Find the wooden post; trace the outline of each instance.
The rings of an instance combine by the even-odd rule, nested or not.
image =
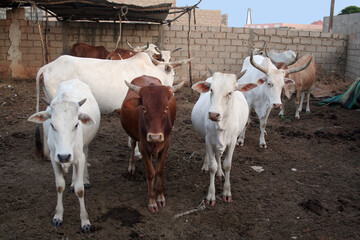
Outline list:
[[[188,28],[189,26],[187,39],[188,43],[188,58],[190,59],[191,57],[191,11],[189,11],[188,14]],[[193,84],[192,83],[192,64],[190,60],[189,64],[189,72],[190,88]]]
[[[329,32],[332,32],[333,24],[334,10],[335,0],[331,0],[330,16],[329,21]]]

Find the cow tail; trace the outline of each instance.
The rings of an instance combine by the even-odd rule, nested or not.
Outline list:
[[[36,160],[43,160],[44,158],[43,145],[41,140],[40,129],[40,124],[36,124],[35,137],[35,151],[34,156]]]
[[[43,73],[44,69],[44,67],[41,67],[38,72],[36,78],[36,112],[39,112],[39,108],[40,94],[40,78]]]

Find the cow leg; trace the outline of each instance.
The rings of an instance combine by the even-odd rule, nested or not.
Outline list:
[[[232,202],[232,198],[230,186],[230,173],[232,162],[233,152],[235,147],[236,141],[236,139],[234,139],[229,146],[223,164],[225,172],[225,184],[224,182],[222,197],[223,201]]]
[[[260,135],[259,144],[260,148],[267,148],[266,142],[265,140],[266,130],[265,130],[268,118],[270,114],[271,110],[271,108],[269,107],[267,107],[265,115],[265,117],[259,119],[260,125]]]
[[[90,187],[90,183],[88,169],[88,146],[84,146],[85,161],[84,172],[84,177],[83,179],[84,183],[84,187],[85,189],[89,189]]]
[[[135,153],[135,157],[142,158],[142,156],[139,150],[138,143],[139,142],[136,142]],[[131,148],[132,147],[131,142],[132,140],[130,136],[128,139],[128,146]]]
[[[80,156],[77,164],[75,164],[75,177],[74,190],[75,194],[78,198],[80,205],[80,210],[81,228],[83,233],[89,233],[94,230],[93,229],[89,220],[87,210],[86,212],[84,197],[85,193],[84,186],[84,170],[86,162],[85,158],[85,154],[78,154],[74,156]]]
[[[131,147],[131,154],[129,162],[128,172],[132,174],[135,174],[135,152],[134,154],[135,150],[136,142],[134,139],[129,138]]]
[[[63,206],[63,202],[62,197],[63,199],[63,193],[65,189],[65,180],[63,175],[63,171],[60,165],[59,165],[53,160],[52,159],[52,164],[55,175],[56,186],[57,192],[57,203],[56,207],[55,214],[52,220],[52,225],[55,227],[59,227],[62,225],[63,219],[63,214],[64,210]]]
[[[156,187],[157,194],[157,198],[156,200],[158,207],[165,207],[166,205],[163,186],[163,171],[165,163],[166,154],[169,146],[169,143],[167,143],[163,150],[161,152],[158,159],[156,167],[157,177],[157,189]]]
[[[225,176],[222,168],[221,157],[221,155],[223,154],[219,154],[220,157],[218,158],[217,159],[217,165],[218,163],[217,171],[216,175],[219,181],[223,181],[224,180],[224,176]]]
[[[204,172],[208,172],[209,170],[209,159],[208,152],[206,151],[204,160],[201,171]]]
[[[305,96],[301,94],[301,90],[299,89],[297,89],[296,96],[296,110],[295,117],[296,119],[300,119],[299,111],[300,113],[302,109],[303,96]],[[300,100],[301,97],[301,102]]]
[[[283,116],[284,115],[285,107],[286,98],[284,93],[282,91],[281,98],[282,102],[281,109],[278,115],[281,116]]]
[[[152,161],[150,154],[146,151],[142,151],[145,164],[146,172],[148,187],[148,208],[150,212],[158,212],[158,207],[155,200],[154,184],[155,176],[155,170],[153,166]]]
[[[307,93],[307,102],[306,109],[306,113],[310,113],[310,105],[309,107],[310,103],[310,96],[311,94],[309,90]]]
[[[212,145],[211,144],[207,139],[206,141],[206,147],[209,155],[210,165],[210,169],[209,167],[210,173],[210,183],[207,196],[206,199],[206,203],[212,205],[210,206],[214,206],[216,204],[215,189],[215,174],[217,170],[217,162],[215,158],[215,152]]]
[[[237,143],[237,145],[244,146],[245,135],[247,127],[249,126],[251,121],[250,118],[250,111],[249,113],[248,120],[243,130],[238,138]]]

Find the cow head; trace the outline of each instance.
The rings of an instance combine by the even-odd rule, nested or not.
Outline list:
[[[185,82],[182,82],[174,86],[167,86],[150,84],[149,86],[144,87],[140,87],[124,81],[129,88],[140,96],[140,107],[139,107],[141,127],[141,131],[144,136],[146,136],[146,141],[155,143],[159,142],[163,142],[170,133],[173,123],[171,119],[175,119],[175,115],[172,117],[169,115],[176,114],[176,107],[173,95],[174,91],[175,92],[183,86]]]
[[[262,48],[255,48],[255,47],[250,41],[249,44],[253,50],[253,55],[260,55],[265,57],[267,56],[265,51],[263,50],[266,49],[266,43],[265,40]]]
[[[254,61],[252,52],[250,58],[250,63],[256,68],[265,74],[264,78],[259,79],[257,83],[261,85],[262,84],[266,84],[262,88],[263,91],[270,104],[269,107],[272,108],[280,108],[282,104],[281,99],[281,92],[285,84],[290,85],[294,85],[295,83],[293,80],[285,77],[288,74],[300,71],[304,69],[309,65],[311,60],[307,63],[305,65],[294,68],[288,69],[278,69],[272,65],[270,58],[264,58],[265,64],[260,65]]]
[[[50,150],[53,151],[52,156],[53,160],[58,163],[61,164],[65,172],[67,171],[69,166],[74,162],[74,154],[73,149],[80,136],[82,139],[82,124],[94,124],[95,121],[88,115],[84,113],[81,113],[79,109],[81,105],[85,103],[86,99],[85,99],[77,103],[69,101],[52,102],[46,111],[39,112],[30,116],[28,120],[37,123],[44,123],[44,126],[48,128],[48,142]]]
[[[258,86],[257,84],[253,83],[238,83],[237,79],[241,78],[245,74],[246,70],[238,74],[227,74],[218,72],[214,72],[208,67],[210,72],[212,76],[213,82],[202,81],[198,82],[192,86],[192,89],[200,93],[205,93],[210,91],[210,106],[208,114],[209,120],[217,122],[221,122],[224,117],[226,117],[230,105],[231,107],[233,100],[233,93],[236,91],[246,92]]]

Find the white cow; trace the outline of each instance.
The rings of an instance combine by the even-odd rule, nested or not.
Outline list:
[[[294,51],[290,50],[285,51],[281,52],[278,52],[274,50],[270,50],[270,52],[267,52],[266,43],[265,41],[263,47],[259,49],[254,46],[249,42],[251,47],[254,49],[253,52],[254,55],[260,55],[264,57],[268,57],[272,60],[275,65],[277,61],[278,62],[283,62],[289,65],[293,64],[297,59],[297,55]]]
[[[146,46],[139,46],[133,47],[126,39],[127,44],[133,51],[140,52],[144,52],[155,58],[160,61],[162,61],[166,63],[169,63],[171,58],[171,54],[181,49],[182,48],[177,48],[171,51],[165,50],[161,50],[154,44],[149,44],[148,42]]]
[[[258,85],[255,83],[238,83],[235,81],[245,73],[236,74],[226,74],[218,72],[213,73],[209,68],[212,78],[212,82],[202,81],[195,83],[192,88],[201,94],[192,111],[191,118],[194,127],[196,131],[201,137],[205,138],[206,146],[206,153],[204,165],[208,168],[210,167],[210,184],[205,203],[215,205],[215,188],[214,181],[216,170],[220,176],[222,175],[221,162],[222,153],[227,149],[223,165],[225,172],[225,181],[222,196],[223,200],[229,202],[233,201],[230,189],[230,172],[233,152],[236,145],[236,139],[246,125],[249,110],[245,98],[241,92],[248,91]]]
[[[265,138],[266,130],[265,130],[268,118],[272,109],[275,108],[277,109],[281,107],[281,94],[284,84],[295,85],[294,81],[284,77],[288,74],[298,72],[304,69],[309,65],[311,60],[304,65],[294,68],[290,68],[285,70],[276,68],[272,63],[270,59],[258,55],[254,56],[251,52],[251,56],[245,59],[243,64],[242,71],[247,70],[246,74],[237,82],[251,82],[260,84],[261,85],[252,91],[244,93],[250,109],[254,109],[260,121],[260,132],[259,146],[262,148],[267,148]],[[245,138],[246,126],[239,137],[238,142],[243,147]]]
[[[36,79],[37,97],[37,112],[39,108],[39,80],[41,75],[43,75],[45,89],[50,100],[54,97],[57,88],[60,82],[70,79],[76,78],[88,84],[91,89],[93,94],[99,105],[101,113],[109,113],[120,109],[128,88],[125,84],[124,80],[130,81],[135,78],[144,75],[152,76],[160,79],[163,85],[172,86],[174,79],[174,68],[185,64],[191,60],[191,59],[169,63],[165,63],[153,60],[145,53],[137,53],[134,57],[120,61],[113,61],[89,58],[82,58],[65,55],[61,56],[52,62],[45,65],[39,69]]]
[[[92,227],[85,207],[84,196],[84,183],[89,186],[89,180],[87,168],[88,146],[98,131],[100,122],[100,111],[97,103],[88,86],[77,78],[72,80],[65,81],[60,84],[58,90],[49,107],[45,110],[34,114],[27,120],[38,123],[43,123],[44,133],[44,152],[51,160],[55,175],[57,192],[57,202],[56,211],[52,221],[53,226],[58,227],[62,224],[64,211],[62,199],[63,193],[65,189],[65,182],[63,174],[68,172],[69,167],[73,164],[73,175],[71,187],[73,187],[80,204],[80,211],[81,227],[83,232],[87,233],[92,231]]]

